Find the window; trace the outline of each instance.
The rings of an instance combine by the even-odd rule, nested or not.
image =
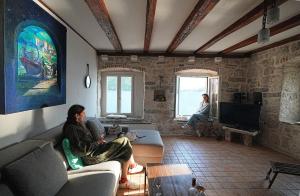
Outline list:
[[[143,115],[143,107],[144,91],[143,72],[103,72],[101,75],[102,92],[101,101],[101,112],[103,117],[109,114],[122,114],[126,115],[130,117],[136,117],[141,118]]]
[[[110,75],[106,77],[106,101],[107,99],[106,105],[107,113],[116,113],[131,114],[132,112],[132,107],[131,109],[132,103],[132,76],[116,76]]]
[[[202,100],[202,94],[207,93],[207,88],[208,78],[206,77],[185,77],[177,76],[177,83],[176,104],[176,116],[190,116],[194,113],[196,112],[200,105],[199,105]]]
[[[206,93],[209,94],[211,107],[210,116],[216,118],[218,113],[218,93],[219,77],[199,76],[184,74],[180,75],[177,75],[176,92],[176,117],[188,117],[195,113],[199,108],[202,101],[202,94]]]

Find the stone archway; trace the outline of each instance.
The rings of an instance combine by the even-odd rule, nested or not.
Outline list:
[[[207,76],[211,77],[216,76],[218,76],[218,72],[213,70],[197,68],[177,68],[175,71],[176,76],[177,74],[190,75]]]

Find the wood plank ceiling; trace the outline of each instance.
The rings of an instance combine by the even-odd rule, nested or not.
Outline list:
[[[300,1],[294,0],[277,0],[280,10],[280,20],[277,24],[267,25],[270,30],[270,42],[263,44],[257,44],[257,32],[261,29],[264,6],[264,0],[183,0],[79,0],[35,0],[47,7],[92,45],[97,50],[99,54],[133,54],[156,55],[164,55],[168,56],[172,55],[219,56],[242,56],[265,50],[291,41],[300,40]],[[273,0],[266,0],[268,8],[272,5]]]

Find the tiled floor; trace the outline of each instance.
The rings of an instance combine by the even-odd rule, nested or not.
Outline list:
[[[263,147],[249,147],[239,144],[222,141],[217,141],[213,139],[209,138],[183,137],[163,137],[165,148],[164,164],[173,164],[183,163],[188,164],[199,184],[205,187],[207,196],[213,195],[228,196],[246,196],[251,195],[264,196],[283,195],[300,196],[300,176],[296,176],[279,174],[270,190],[266,188],[268,184],[264,179],[270,166],[269,161],[274,161],[298,163],[291,158],[279,153]],[[130,175],[131,179],[140,183],[140,190],[135,191],[123,190],[119,190],[118,195],[144,195],[144,174]]]

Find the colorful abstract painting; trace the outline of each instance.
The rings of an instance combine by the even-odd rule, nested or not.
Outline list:
[[[5,28],[0,32],[1,38],[1,42],[0,47],[4,49],[4,54],[0,54],[0,60],[5,63],[1,67],[1,73],[4,81],[1,87],[1,113],[10,113],[56,105],[64,104],[66,100],[66,83],[65,79],[66,55],[66,28],[31,0],[13,0],[1,1],[0,9],[3,11],[0,16],[1,22]]]

